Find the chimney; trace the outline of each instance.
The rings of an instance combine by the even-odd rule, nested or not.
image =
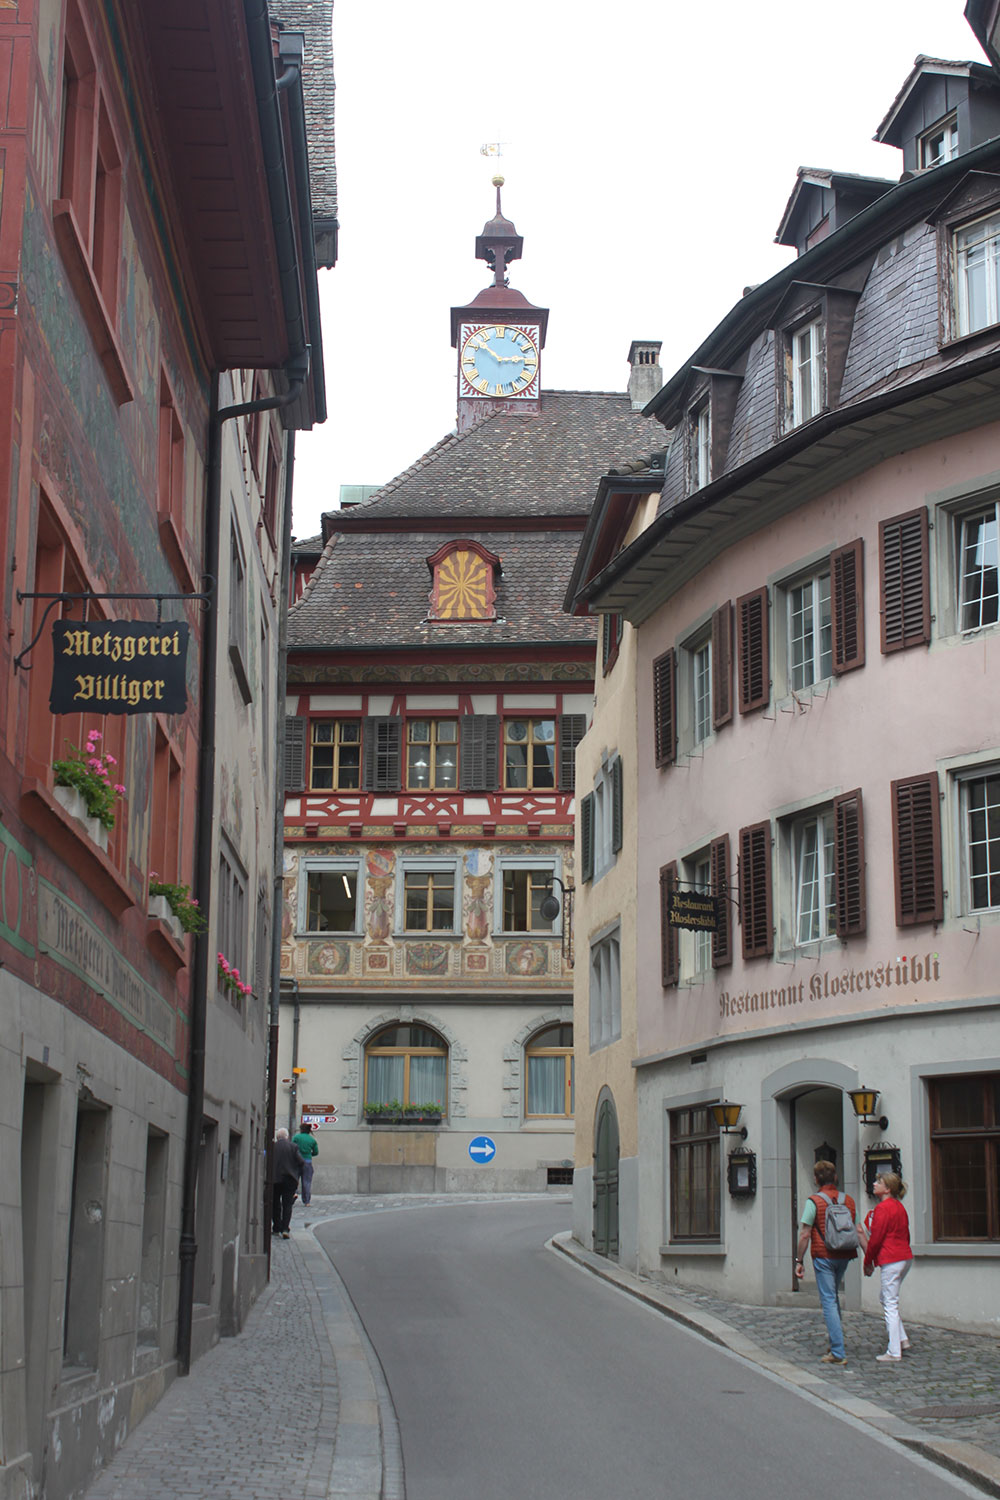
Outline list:
[[[663,385],[663,377],[659,359],[661,340],[634,340],[631,345],[628,356],[630,370],[628,392],[633,410],[640,410],[656,395]]]

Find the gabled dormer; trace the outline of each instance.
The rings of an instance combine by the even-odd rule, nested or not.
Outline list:
[[[892,188],[896,184],[891,180],[805,167],[799,167],[795,186],[789,199],[775,237],[776,243],[795,247],[800,256],[835,231]]]
[[[904,174],[928,170],[1000,135],[1000,82],[992,70],[984,64],[966,61],[951,61],[919,56],[873,139],[902,149]]]

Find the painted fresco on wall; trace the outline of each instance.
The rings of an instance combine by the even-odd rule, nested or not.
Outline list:
[[[546,972],[548,964],[548,949],[540,943],[526,941],[505,946],[505,970],[508,975],[524,977],[536,977]]]
[[[139,869],[145,868],[148,855],[153,781],[152,750],[152,721],[138,717],[129,725],[126,741],[126,773],[123,779],[128,790],[128,852],[130,861]]]
[[[140,468],[146,478],[155,478],[155,436],[151,445],[148,434],[157,432],[159,406],[158,353],[160,339],[159,326],[150,286],[143,267],[132,223],[127,212],[123,216],[121,247],[120,284],[120,337],[124,352],[129,356],[137,401],[143,406],[146,422],[136,424],[143,432],[136,431],[136,440],[153,451],[141,455]]]
[[[340,975],[349,972],[350,946],[346,941],[336,940],[326,940],[320,943],[313,943],[308,946],[307,955],[307,972],[311,974]]]
[[[467,877],[464,884],[465,930],[468,937],[473,943],[482,943],[487,939],[490,929],[490,915],[492,884],[492,875],[476,875]]]
[[[405,950],[406,973],[424,976],[440,976],[446,974],[448,968],[449,948],[443,944],[432,942],[408,943]]]
[[[37,12],[38,18],[38,55],[42,80],[51,104],[55,101],[57,74],[57,50],[61,8],[60,0],[39,0]],[[2,8],[16,8],[16,0],[3,0]]]
[[[394,911],[394,896],[395,852],[390,849],[369,849],[366,858],[367,879],[365,893],[366,929],[373,942],[384,943],[388,941],[392,930]]]

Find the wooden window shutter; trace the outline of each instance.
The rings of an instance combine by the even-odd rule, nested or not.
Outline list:
[[[881,598],[881,650],[885,654],[928,643],[930,639],[929,554],[928,512],[926,506],[879,523],[879,543]]]
[[[892,782],[892,830],[895,864],[896,923],[900,927],[940,921],[943,915],[943,892],[941,866],[939,785],[937,772]]]
[[[375,791],[393,791],[401,789],[402,762],[402,737],[403,721],[397,717],[368,717],[363,720],[362,736],[363,742],[364,789]]]
[[[839,675],[864,665],[865,657],[864,605],[863,598],[863,541],[858,539],[848,545],[833,552],[830,558],[831,582],[831,614],[833,649],[833,673]]]
[[[739,836],[740,846],[739,885],[740,886],[743,958],[750,958],[769,955],[773,949],[772,889],[771,868],[771,830],[769,821],[742,828]]]
[[[668,899],[677,886],[677,862],[673,861],[660,869],[659,885],[660,889],[661,950],[661,981],[663,988],[675,987],[678,983],[680,974],[678,930],[670,925],[668,918]]]
[[[655,762],[658,767],[674,763],[676,752],[676,652],[672,647],[653,662]]]
[[[710,881],[712,894],[719,899],[720,925],[712,935],[712,968],[721,968],[732,964],[732,906],[729,889],[730,853],[730,837],[726,834],[712,841],[710,845]]]
[[[308,725],[308,718],[296,716],[286,716],[285,721],[284,752],[284,790],[288,792],[303,791],[306,785],[306,741]]]
[[[714,613],[712,621],[712,666],[713,728],[716,730],[733,719],[733,605],[728,601]]]
[[[575,757],[576,747],[585,735],[587,727],[587,719],[585,714],[563,714],[559,721],[560,751],[560,772],[559,785],[561,790],[573,790],[575,786]]]
[[[833,806],[835,833],[835,903],[837,936],[843,938],[863,934],[866,929],[865,853],[862,796],[861,789],[834,798]]]
[[[498,790],[500,783],[500,719],[494,715],[465,715],[459,719],[460,749],[459,784],[461,790]]]
[[[620,755],[615,757],[611,764],[610,770],[612,801],[612,846],[613,852],[617,853],[621,850],[623,841],[623,763]]]
[[[586,882],[593,880],[594,870],[594,793],[588,793],[580,802],[580,815],[581,881]]]
[[[769,626],[768,615],[769,599],[768,590],[765,586],[739,598],[737,602],[737,623],[739,670],[739,710],[742,715],[765,707],[769,699]]]

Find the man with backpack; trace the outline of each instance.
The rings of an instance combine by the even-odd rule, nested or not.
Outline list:
[[[852,1197],[838,1191],[836,1167],[831,1161],[821,1160],[814,1166],[814,1180],[818,1191],[807,1200],[801,1219],[796,1252],[795,1274],[800,1280],[804,1275],[803,1258],[806,1248],[810,1248],[822,1310],[830,1341],[830,1351],[821,1358],[824,1363],[841,1366],[847,1363],[841,1317],[839,1294],[847,1267],[857,1256],[859,1244],[856,1222],[856,1206]]]

